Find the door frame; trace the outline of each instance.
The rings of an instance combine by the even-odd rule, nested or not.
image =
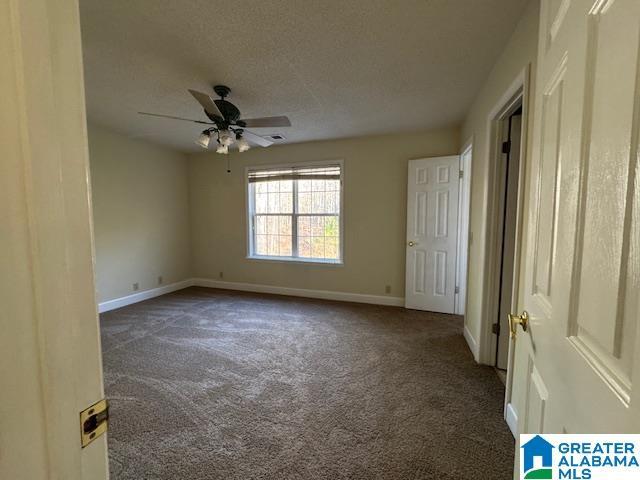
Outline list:
[[[465,144],[459,156],[460,160],[459,170],[462,174],[459,183],[457,233],[456,266],[456,279],[455,283],[457,292],[455,296],[454,313],[458,315],[464,315],[466,311],[468,278],[470,221],[471,202],[473,151],[473,137],[470,137]],[[463,163],[464,154],[470,152],[468,164]],[[461,259],[464,255],[464,264],[461,263]],[[466,220],[465,224],[462,223]]]
[[[487,129],[487,156],[489,163],[486,185],[485,204],[487,205],[484,251],[483,279],[480,338],[478,344],[478,359],[480,364],[495,365],[495,354],[497,346],[497,337],[491,330],[498,311],[498,301],[495,293],[499,287],[500,274],[498,263],[501,253],[498,238],[502,214],[499,210],[501,186],[498,177],[502,162],[501,143],[503,122],[518,106],[522,105],[522,135],[521,140],[516,221],[516,238],[514,254],[514,278],[512,294],[512,310],[515,311],[519,301],[520,268],[523,236],[522,236],[525,177],[529,162],[527,156],[527,138],[530,114],[529,98],[531,91],[530,77],[531,69],[530,65],[526,65],[515,78],[488,114]],[[512,347],[510,343],[506,385],[507,389],[506,400],[510,398],[512,374],[511,364],[513,355]]]

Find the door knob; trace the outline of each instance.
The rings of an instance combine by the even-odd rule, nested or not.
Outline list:
[[[412,247],[418,244],[417,242],[409,241],[408,244],[409,247]]]
[[[510,314],[508,315],[510,334],[511,338],[515,338],[517,331],[517,325],[520,324],[524,332],[526,332],[528,328],[529,318],[529,313],[525,310],[520,315],[516,315]]]

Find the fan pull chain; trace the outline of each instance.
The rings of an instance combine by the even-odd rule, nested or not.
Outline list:
[[[230,166],[230,160],[228,155],[226,155],[227,159],[226,157],[227,163],[227,173],[229,174],[231,173]]]

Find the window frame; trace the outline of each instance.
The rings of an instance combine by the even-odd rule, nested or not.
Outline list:
[[[312,264],[334,266],[344,266],[344,246],[345,242],[344,219],[344,186],[345,178],[344,163],[343,159],[318,161],[246,166],[244,175],[246,210],[246,259],[264,262],[279,262],[308,265]],[[296,201],[297,197],[297,182],[293,182],[293,191],[292,236],[292,256],[284,256],[260,255],[254,253],[256,231],[254,223],[255,207],[255,195],[252,195],[252,185],[248,180],[249,172],[257,170],[273,170],[281,168],[312,168],[332,166],[340,166],[340,186],[339,190],[340,196],[338,217],[339,225],[339,256],[338,260],[306,257],[293,256],[297,254],[297,218],[300,214],[297,211]],[[328,214],[314,214],[319,215],[335,216]]]

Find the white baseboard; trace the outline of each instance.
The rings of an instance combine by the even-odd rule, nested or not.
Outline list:
[[[466,341],[471,351],[476,362],[479,362],[479,354],[478,345],[476,341],[471,334],[471,333],[466,325],[464,325],[463,334]]]
[[[506,422],[514,437],[516,437],[517,433],[517,414],[514,409],[511,403],[509,403],[506,408],[505,417]]]
[[[400,297],[383,296],[322,290],[306,289],[246,283],[221,281],[203,278],[194,278],[191,285],[213,288],[273,294],[332,300],[392,306],[404,306],[404,298]]]
[[[153,298],[192,286],[196,286],[261,293],[265,293],[332,300],[392,306],[404,306],[404,298],[400,297],[382,296],[332,291],[304,289],[235,282],[230,282],[201,278],[192,278],[164,286],[99,303],[99,312],[102,313]]]
[[[99,313],[102,313],[146,300],[189,287],[193,285],[193,279],[189,279],[178,282],[126,296],[99,303],[98,307]]]

